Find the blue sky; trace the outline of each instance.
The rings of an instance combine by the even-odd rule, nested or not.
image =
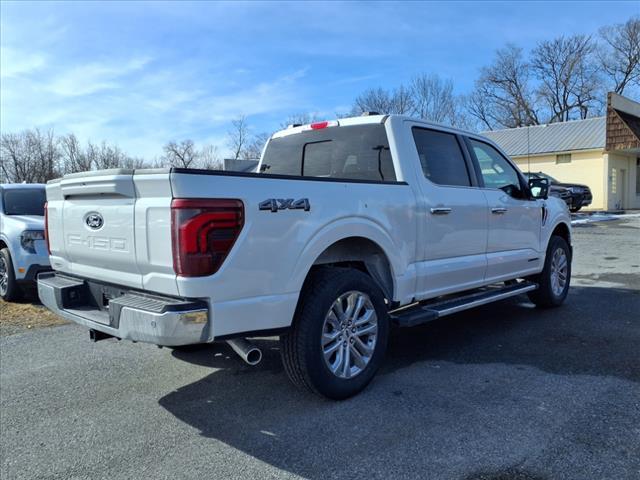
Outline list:
[[[369,87],[393,87],[419,73],[435,73],[453,79],[457,94],[470,90],[481,66],[490,63],[496,49],[511,41],[529,50],[536,42],[563,34],[595,33],[600,26],[626,21],[631,15],[640,14],[640,2],[561,2],[336,3],[332,2],[304,3],[109,2],[22,3],[1,2],[1,58],[0,125],[3,133],[33,127],[52,128],[59,134],[74,132],[83,140],[114,142],[130,154],[153,159],[167,141],[188,138],[217,145],[225,152],[225,136],[232,118],[245,114],[253,132],[272,131],[291,113],[309,111],[328,118],[348,110],[355,96]]]

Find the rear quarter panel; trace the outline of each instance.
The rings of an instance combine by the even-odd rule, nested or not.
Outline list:
[[[396,285],[394,297],[406,295],[416,286],[409,281],[410,287],[406,287],[406,274],[410,272],[416,249],[415,199],[412,190],[405,183],[385,184],[340,182],[273,178],[267,175],[242,177],[220,175],[173,173],[171,181],[174,198],[231,198],[243,200],[245,212],[245,226],[220,271],[210,277],[192,278],[177,277],[180,295],[196,297],[210,297],[212,302],[236,300],[250,297],[295,294],[299,292],[310,268],[319,255],[330,245],[344,238],[361,236],[376,242],[387,255]],[[310,210],[281,210],[276,213],[259,209],[260,202],[271,199],[309,199]]]

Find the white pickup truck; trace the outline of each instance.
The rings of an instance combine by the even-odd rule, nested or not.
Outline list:
[[[548,196],[546,179],[527,180],[497,145],[481,136],[401,116],[368,115],[292,127],[274,134],[265,146],[257,174],[184,169],[110,170],[68,175],[47,184],[47,228],[52,272],[39,275],[39,298],[50,310],[89,328],[93,340],[112,337],[173,347],[225,340],[249,363],[260,361],[261,353],[246,337],[280,336],[282,360],[289,378],[299,386],[336,400],[354,395],[368,384],[382,363],[391,326],[412,326],[472,307],[524,293],[540,308],[561,305],[568,292],[572,259],[570,217],[564,201]]]

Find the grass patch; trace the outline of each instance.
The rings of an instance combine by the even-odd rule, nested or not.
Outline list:
[[[68,321],[54,314],[43,306],[39,304],[30,303],[26,301],[16,303],[0,300],[0,335],[10,335],[31,329],[55,326],[69,323]]]

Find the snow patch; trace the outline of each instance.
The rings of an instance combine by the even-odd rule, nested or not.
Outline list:
[[[594,214],[579,214],[575,215],[571,222],[572,225],[580,225],[598,222],[609,221],[629,218],[640,217],[640,213],[625,214],[592,213]]]

